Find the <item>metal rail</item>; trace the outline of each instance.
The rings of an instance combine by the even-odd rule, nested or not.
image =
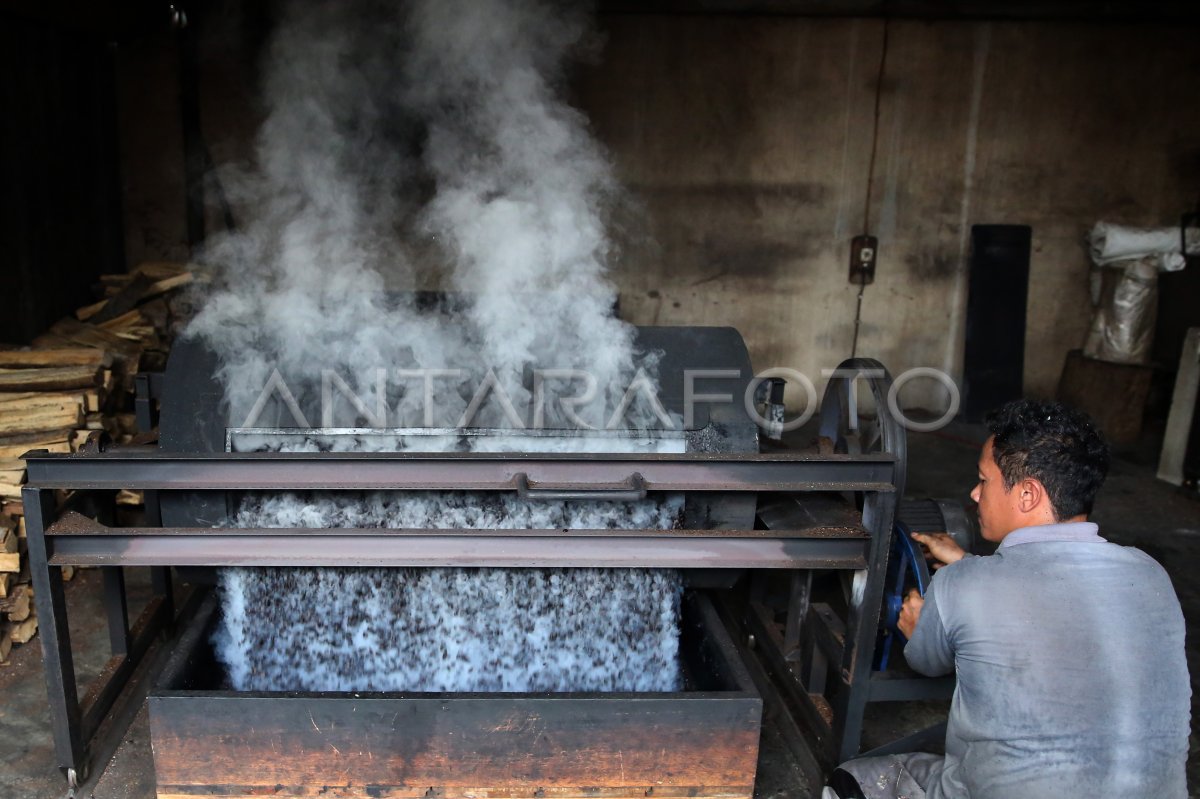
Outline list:
[[[412,453],[233,453],[187,454],[163,453],[151,448],[128,448],[83,455],[27,453],[28,486],[83,490],[107,489],[208,490],[519,490],[523,474],[528,488],[563,490],[590,488],[627,489],[632,475],[639,475],[646,491],[721,491],[780,492],[807,491],[893,491],[896,465],[891,455],[725,454],[610,454]]]

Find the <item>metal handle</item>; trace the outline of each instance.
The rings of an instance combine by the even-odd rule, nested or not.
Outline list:
[[[640,473],[634,473],[625,481],[628,488],[586,488],[558,489],[536,488],[531,487],[526,473],[517,473],[514,477],[518,494],[521,499],[530,500],[570,501],[577,500],[631,501],[645,499],[647,491],[643,477]]]

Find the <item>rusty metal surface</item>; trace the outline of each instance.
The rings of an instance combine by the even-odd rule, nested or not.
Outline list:
[[[177,454],[148,449],[118,449],[84,455],[31,454],[27,456],[28,485],[45,488],[84,489],[304,490],[518,490],[519,475],[524,474],[531,488],[568,491],[587,489],[627,489],[632,476],[639,475],[647,491],[892,491],[895,462],[891,455],[814,455],[805,453],[656,455],[465,453],[247,453]]]

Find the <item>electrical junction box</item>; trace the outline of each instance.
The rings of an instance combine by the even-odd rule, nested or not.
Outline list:
[[[849,274],[850,283],[865,285],[873,283],[875,278],[875,270],[878,251],[878,244],[876,236],[862,235],[851,240],[851,256]]]

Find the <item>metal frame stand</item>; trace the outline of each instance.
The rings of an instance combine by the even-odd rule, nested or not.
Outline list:
[[[860,458],[888,454],[896,464],[892,487],[858,492],[863,527],[872,535],[865,568],[852,573],[843,616],[831,605],[813,598],[813,571],[793,572],[784,601],[768,602],[768,590],[762,577],[735,621],[754,642],[770,684],[760,685],[760,691],[780,705],[780,710],[804,721],[825,771],[860,754],[864,709],[871,702],[951,698],[955,684],[954,677],[930,679],[895,670],[873,670],[878,637],[893,525],[904,486],[906,455],[906,432],[891,413],[892,380],[880,362],[861,358],[844,361],[829,384],[822,406],[821,437],[837,452],[849,452]],[[766,528],[794,525],[793,516],[805,514],[808,509],[785,503],[760,509],[760,520]],[[944,725],[938,725],[869,753],[913,750],[944,734]],[[875,409],[869,426],[860,415],[863,388],[869,392]]]
[[[652,567],[660,568],[793,570],[787,622],[781,634],[754,601],[746,621],[776,675],[804,675],[783,681],[790,705],[797,707],[829,752],[856,754],[866,702],[887,697],[895,685],[882,685],[870,672],[902,461],[893,452],[817,455],[794,453],[731,455],[560,455],[365,453],[232,453],[177,455],[147,447],[70,455],[30,454],[24,495],[30,551],[58,763],[73,784],[83,777],[97,728],[154,636],[172,624],[170,566],[367,566]],[[326,490],[453,490],[611,494],[632,485],[649,492],[744,492],[793,500],[803,494],[806,514],[791,525],[768,530],[461,530],[164,528],[155,509],[161,491]],[[77,699],[61,571],[65,565],[103,566],[113,657],[82,703]],[[146,490],[148,517],[145,527],[112,527],[68,507],[56,510],[56,492],[64,489],[84,498],[121,489]],[[809,597],[812,570],[834,569],[854,574],[855,600],[844,627]],[[155,567],[156,596],[137,623],[128,627],[122,568],[135,565]],[[819,498],[843,491],[865,496],[861,517],[844,503],[821,502]],[[826,663],[835,679],[822,686]]]

